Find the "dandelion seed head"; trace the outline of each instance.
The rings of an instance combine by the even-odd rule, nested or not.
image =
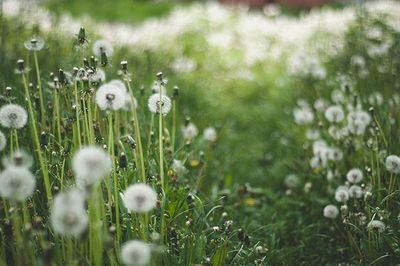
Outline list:
[[[30,51],[39,51],[43,48],[45,43],[43,39],[39,37],[35,37],[25,42],[24,43],[25,48]]]
[[[284,183],[288,188],[292,189],[296,188],[299,184],[300,183],[299,179],[296,175],[292,174],[290,174],[285,178]]]
[[[0,131],[0,151],[4,150],[7,144],[7,140],[4,134]]]
[[[178,175],[180,176],[186,173],[187,170],[184,165],[182,161],[180,160],[178,160],[174,159],[171,167],[174,172]]]
[[[123,92],[120,88],[115,85],[109,84],[105,84],[101,86],[100,86],[98,90],[96,92],[95,99],[97,104],[101,110],[118,110],[124,107],[126,99],[126,92]]]
[[[349,197],[348,191],[344,189],[338,189],[340,190],[336,190],[335,196],[335,200],[339,202],[344,202],[348,201]]]
[[[74,156],[72,162],[72,168],[75,175],[76,180],[78,187],[83,188],[90,187],[96,184],[103,178],[111,173],[112,167],[112,163],[110,157],[104,150],[99,147],[95,146],[87,146],[80,149]]]
[[[54,202],[51,214],[51,221],[53,228],[55,232],[63,235],[76,237],[82,234],[86,230],[88,223],[88,216],[84,207],[84,197],[83,193],[76,189],[66,192],[60,193],[54,198]]]
[[[17,150],[11,155],[4,157],[2,161],[3,165],[5,168],[13,166],[16,167],[24,167],[28,169],[32,167],[33,163],[33,159],[32,158],[29,154],[22,150]]]
[[[125,206],[130,212],[145,213],[150,211],[156,207],[157,201],[157,195],[155,191],[149,186],[145,184],[140,183],[138,184],[130,185],[125,191],[123,195],[123,201]]]
[[[326,206],[325,206],[323,210],[323,213],[324,217],[331,219],[335,219],[338,215],[339,214],[339,210],[338,210],[337,206],[330,204]]]
[[[354,183],[358,183],[362,181],[363,179],[363,173],[360,169],[356,168],[352,168],[347,174],[346,177],[349,182]]]
[[[171,105],[171,101],[169,97],[165,95],[161,95],[161,100],[160,98],[160,94],[156,94],[158,93],[151,95],[149,99],[148,100],[148,107],[151,112],[156,114],[160,112],[160,108],[162,110],[162,114],[165,115],[167,115],[170,111],[172,106]]]
[[[197,136],[198,134],[198,130],[195,124],[191,123],[190,123],[187,125],[182,127],[182,132],[183,138],[187,140],[191,140]]]
[[[361,198],[363,196],[363,192],[361,187],[357,185],[352,185],[348,190],[349,196],[352,198]]]
[[[125,242],[121,249],[121,260],[124,265],[131,266],[143,266],[147,265],[150,261],[151,253],[151,249],[149,245],[143,242],[135,240]]]
[[[391,173],[396,174],[400,174],[400,157],[395,155],[390,155],[386,158],[385,163],[386,169]]]
[[[113,53],[113,47],[111,43],[109,41],[105,40],[99,40],[95,42],[94,43],[92,49],[93,54],[99,57],[100,57],[103,52],[105,53],[107,57],[110,57]]]
[[[341,122],[344,118],[344,112],[341,106],[335,105],[336,106],[331,106],[326,109],[325,113],[325,117],[329,122],[333,123],[337,123]]]
[[[299,107],[301,108],[296,108],[293,110],[293,114],[294,118],[296,124],[303,125],[311,124],[314,120],[314,114],[310,108],[308,107]]]
[[[89,73],[87,74],[88,78],[91,82],[98,83],[100,83],[104,81],[106,77],[105,74],[105,72],[101,69],[96,69],[96,71],[91,73]]]
[[[215,129],[216,128],[210,127],[209,127],[204,130],[203,135],[204,139],[205,139],[210,142],[215,142],[217,139],[217,133]]]
[[[108,84],[114,85],[116,86],[124,92],[127,92],[127,89],[123,81],[122,81],[118,79],[115,79],[110,81],[109,80]]]
[[[385,224],[381,221],[377,220],[373,220],[369,222],[367,226],[368,228],[368,229],[372,230],[376,230],[381,233],[382,232],[386,229],[386,228]]]
[[[0,124],[4,127],[8,128],[17,129],[23,128],[26,124],[28,119],[28,117],[27,113],[25,109],[19,105],[15,104],[9,104],[2,106],[0,109]]]
[[[27,198],[33,194],[35,187],[36,180],[32,174],[27,168],[23,167],[18,167],[10,166],[3,171],[0,175],[0,195],[5,198],[18,201],[23,201]]]

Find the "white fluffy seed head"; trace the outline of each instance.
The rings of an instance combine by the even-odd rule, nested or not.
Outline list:
[[[110,81],[107,83],[115,86],[116,86],[122,90],[123,92],[127,92],[127,89],[123,81],[122,81],[118,79],[115,79]]]
[[[3,165],[5,168],[12,167],[24,167],[28,169],[32,167],[33,163],[33,159],[32,158],[29,154],[22,150],[16,150],[12,155],[4,157],[2,161]]]
[[[330,204],[326,206],[325,206],[323,211],[324,217],[331,219],[335,219],[338,215],[339,214],[339,210],[338,210],[337,206]]]
[[[5,198],[18,201],[23,201],[27,198],[33,194],[35,187],[36,182],[34,177],[28,169],[24,167],[16,167],[12,166],[5,169],[0,175],[0,195]]]
[[[151,250],[150,245],[140,241],[134,240],[127,242],[122,246],[121,251],[121,260],[124,265],[131,266],[143,266],[147,265],[150,261],[151,255]]]
[[[59,194],[54,198],[54,202],[51,215],[51,220],[53,228],[55,232],[67,236],[71,236],[76,237],[82,234],[86,230],[88,223],[88,216],[85,209],[84,202],[84,195],[78,189],[73,189],[73,190]]]
[[[92,51],[96,56],[100,57],[103,51],[108,57],[112,55],[114,50],[112,45],[109,41],[105,40],[97,40],[93,45]]]
[[[110,84],[105,84],[101,86],[100,86],[98,90],[96,92],[95,99],[97,104],[101,110],[118,110],[124,107],[126,99],[125,94],[126,96],[126,92],[122,91],[118,86]]]
[[[104,81],[106,77],[105,74],[105,72],[101,69],[96,69],[96,72],[93,73],[88,76],[89,80],[92,82],[99,83]]]
[[[4,134],[0,131],[0,151],[4,150],[7,144],[7,140]]]
[[[215,129],[216,128],[210,127],[209,127],[204,130],[203,135],[204,139],[205,139],[210,142],[215,142],[217,139],[217,133]]]
[[[336,190],[335,196],[335,200],[339,202],[346,202],[349,198],[349,194],[347,190],[343,189],[338,189],[340,190]]]
[[[325,112],[325,117],[329,122],[333,123],[337,123],[341,122],[344,118],[344,112],[341,106],[335,105],[327,108]]]
[[[123,201],[125,206],[130,212],[145,213],[150,211],[156,207],[157,201],[157,195],[155,191],[149,186],[145,184],[140,183],[138,184],[130,185],[125,191],[123,195]]]
[[[92,186],[96,184],[103,178],[111,173],[112,168],[112,164],[110,156],[101,148],[96,146],[87,146],[80,149],[74,156],[72,162],[72,166],[75,176],[78,187],[83,188],[87,188]]]
[[[395,155],[390,155],[386,158],[385,165],[387,170],[391,173],[396,174],[400,174],[400,157]]]
[[[361,198],[363,196],[363,192],[361,187],[357,185],[352,185],[348,190],[349,196],[352,198]]]
[[[349,182],[354,183],[358,183],[362,181],[363,179],[363,174],[361,170],[357,168],[353,168],[347,173],[346,177]]]
[[[160,98],[160,94],[158,93],[151,95],[149,99],[148,100],[148,107],[151,112],[156,114],[160,113],[160,108],[161,110],[163,115],[167,115],[170,112],[171,108],[171,101],[169,97],[165,95],[161,95],[161,100]]]
[[[369,228],[367,229],[377,230],[378,232],[382,232],[384,231],[386,227],[384,223],[382,221],[376,220],[372,220],[372,221],[368,223],[367,227]]]
[[[15,104],[9,104],[2,106],[0,109],[0,124],[4,127],[8,128],[17,129],[23,128],[26,124],[28,119],[28,117],[27,113],[25,109],[19,105]]]
[[[171,167],[174,172],[179,176],[180,176],[186,173],[187,169],[185,167],[183,162],[179,160],[174,159]]]
[[[187,140],[191,140],[197,136],[198,134],[198,130],[195,124],[191,123],[189,123],[189,124],[183,127],[182,128],[182,132],[183,138]]]
[[[30,51],[39,51],[43,48],[45,43],[43,39],[38,37],[35,37],[25,42],[24,43],[25,48]]]

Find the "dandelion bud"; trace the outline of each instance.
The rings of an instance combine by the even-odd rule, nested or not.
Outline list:
[[[149,245],[143,242],[135,240],[124,243],[124,244],[121,249],[121,260],[124,265],[131,266],[143,266],[147,265],[150,261],[151,253],[151,249]]]
[[[101,65],[104,67],[108,65],[108,59],[106,54],[103,50],[101,53],[100,62],[101,60]]]
[[[90,65],[88,60],[86,59],[88,58],[84,58],[83,61],[84,66],[86,69],[90,68]]]
[[[158,72],[156,75],[156,76],[158,80],[158,81],[162,82],[163,80],[163,73],[162,72]]]
[[[346,205],[342,205],[340,208],[340,210],[343,215],[347,215],[348,213],[348,206]]]
[[[6,87],[5,90],[5,95],[6,97],[10,97],[11,96],[12,88],[10,87]]]
[[[41,132],[40,137],[40,143],[42,147],[46,146],[48,143],[47,136],[46,132]]]
[[[174,86],[173,91],[173,99],[177,98],[179,95],[179,88],[176,86]]]
[[[97,67],[97,62],[98,62],[96,58],[93,56],[91,56],[90,59],[90,66],[94,69],[98,68]]]
[[[124,74],[127,74],[128,68],[128,62],[125,60],[124,60],[120,62],[121,67],[121,71],[122,70]]]
[[[125,153],[122,152],[119,159],[119,167],[122,168],[126,168],[128,163],[127,164],[127,159]]]
[[[19,72],[24,72],[25,70],[24,61],[23,59],[19,59],[18,61],[17,59],[17,68]]]

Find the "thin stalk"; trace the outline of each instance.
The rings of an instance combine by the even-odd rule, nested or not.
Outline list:
[[[36,51],[33,51],[33,53],[35,64],[36,74],[38,87],[39,95],[40,106],[41,118],[41,127],[43,128],[45,125],[45,115],[44,100],[41,82],[40,75],[40,71],[37,56]]]
[[[81,139],[80,121],[80,103],[78,93],[78,83],[77,81],[73,84],[75,84],[74,88],[75,100],[75,106],[76,120],[76,124],[78,140],[79,147],[82,146]]]
[[[33,109],[32,102],[30,96],[26,78],[25,73],[22,74],[23,83],[27,100],[28,102],[28,110],[30,119],[29,119],[31,127],[32,132],[33,130],[35,148],[39,159],[40,168],[41,168],[45,186],[46,194],[48,201],[51,202],[52,198],[51,188],[48,169],[47,168],[47,164],[42,154],[40,144],[38,132],[36,125],[35,119],[35,115]]]
[[[116,171],[115,155],[114,146],[114,136],[113,117],[113,113],[109,111],[108,116],[108,124],[109,130],[108,135],[109,139],[108,140],[108,147],[110,155],[112,160],[113,168],[113,177],[114,189],[113,187],[114,193],[115,213],[116,229],[117,243],[119,243],[121,238],[120,218],[119,211],[119,200],[118,181],[118,177]]]
[[[61,130],[61,124],[60,119],[61,121],[60,114],[60,107],[58,93],[57,88],[54,92],[55,116],[56,116],[57,134],[59,145],[62,145]]]
[[[173,100],[172,107],[172,124],[173,122],[172,129],[172,152],[176,151],[175,150],[176,131],[176,100]]]

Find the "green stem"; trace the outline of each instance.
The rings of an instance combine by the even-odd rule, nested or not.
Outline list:
[[[39,160],[40,167],[42,171],[45,186],[46,194],[49,203],[50,201],[51,203],[52,197],[51,188],[48,169],[47,168],[47,164],[43,157],[41,150],[38,132],[35,119],[36,119],[33,109],[32,103],[28,87],[26,77],[24,72],[22,76],[25,93],[28,103],[28,110],[30,119],[29,119],[31,127],[32,132],[34,137],[34,142],[36,150]]]
[[[34,58],[35,64],[37,81],[39,94],[40,107],[41,117],[41,127],[43,128],[45,125],[45,115],[44,100],[42,88],[40,76],[40,71],[37,56],[36,51],[33,51]]]
[[[76,80],[74,88],[75,100],[75,106],[76,120],[77,136],[79,147],[82,145],[81,140],[80,120],[80,103],[78,93],[78,83]]]

